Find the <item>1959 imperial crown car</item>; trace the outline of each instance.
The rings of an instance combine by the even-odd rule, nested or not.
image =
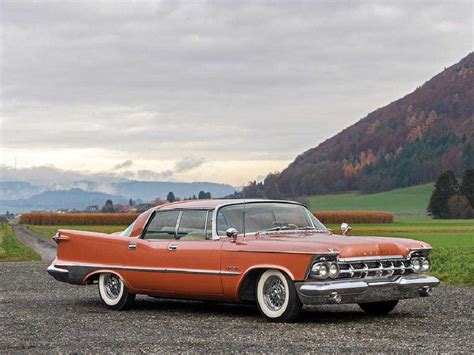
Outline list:
[[[430,245],[416,240],[375,237],[351,237],[333,234],[302,205],[294,202],[265,200],[194,200],[167,204],[144,212],[123,233],[113,234],[60,230],[53,239],[58,243],[57,256],[47,271],[57,280],[73,284],[84,285],[97,283],[101,300],[111,308],[121,310],[130,308],[137,293],[156,297],[222,301],[227,302],[256,303],[263,316],[271,321],[288,322],[296,320],[303,305],[357,303],[365,312],[384,315],[394,309],[400,299],[429,296],[433,287],[439,284],[438,278],[421,274],[430,270]]]

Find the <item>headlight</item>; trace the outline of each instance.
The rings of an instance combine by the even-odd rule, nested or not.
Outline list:
[[[321,279],[326,279],[329,275],[329,267],[327,263],[322,262],[318,262],[313,265],[311,269],[311,273],[315,276]]]
[[[416,273],[420,273],[422,268],[422,260],[419,258],[413,258],[411,262],[413,269],[414,272]]]
[[[339,274],[339,267],[337,263],[333,262],[332,261],[329,265],[329,277],[334,278],[336,278]]]
[[[423,258],[421,269],[422,272],[426,272],[430,270],[431,268],[431,263],[429,259],[427,258]]]

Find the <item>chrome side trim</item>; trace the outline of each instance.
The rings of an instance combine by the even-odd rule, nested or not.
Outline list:
[[[214,275],[223,275],[225,276],[240,275],[240,272],[236,272],[215,270],[196,269],[174,268],[145,267],[126,266],[99,264],[75,263],[61,263],[59,262],[56,264],[71,267],[85,267],[99,269],[122,270],[139,271],[150,272],[173,273],[205,274]]]
[[[266,250],[253,250],[243,249],[229,250],[223,249],[224,251],[229,252],[244,252],[265,253],[269,253],[290,254],[303,254],[321,256],[337,255],[338,253],[339,252],[330,253],[332,252],[324,253],[319,253],[312,251],[286,251]]]

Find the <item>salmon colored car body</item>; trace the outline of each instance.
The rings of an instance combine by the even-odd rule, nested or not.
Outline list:
[[[375,237],[352,237],[333,234],[303,206],[295,202],[266,200],[191,200],[163,205],[144,212],[123,233],[107,234],[60,229],[54,238],[58,245],[57,256],[47,271],[59,281],[82,285],[98,283],[100,297],[107,306],[116,309],[129,309],[137,293],[156,297],[220,301],[225,302],[256,303],[264,317],[271,321],[287,322],[296,320],[303,305],[358,303],[367,313],[382,314],[390,312],[400,299],[429,296],[433,287],[439,285],[439,280],[423,273],[430,270],[430,245],[416,240]]]

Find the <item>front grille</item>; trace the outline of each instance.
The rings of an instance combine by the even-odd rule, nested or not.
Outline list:
[[[375,261],[365,261],[343,262],[339,262],[338,264],[340,268],[340,273],[338,278],[388,278],[395,276],[406,274],[413,273],[413,269],[410,262],[406,260],[377,260]]]

